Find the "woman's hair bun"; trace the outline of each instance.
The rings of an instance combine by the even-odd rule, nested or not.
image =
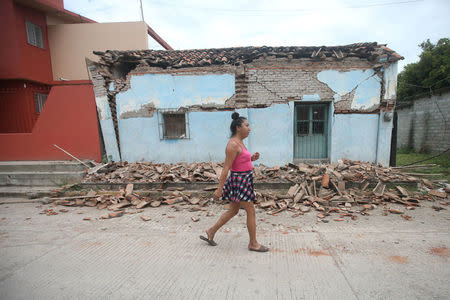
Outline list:
[[[235,120],[239,118],[239,113],[237,112],[233,112],[233,114],[231,116],[232,119]]]

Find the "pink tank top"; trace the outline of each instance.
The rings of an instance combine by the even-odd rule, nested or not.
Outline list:
[[[249,171],[253,169],[253,166],[251,160],[251,153],[246,149],[245,149],[241,146],[242,151],[235,159],[231,167],[231,171],[236,172],[242,172]]]

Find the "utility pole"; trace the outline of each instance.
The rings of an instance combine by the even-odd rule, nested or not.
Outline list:
[[[141,21],[144,21],[143,9],[142,4],[142,0],[140,0],[140,5],[141,17]]]

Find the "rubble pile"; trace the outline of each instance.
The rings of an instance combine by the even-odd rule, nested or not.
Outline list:
[[[371,215],[370,211],[382,205],[384,214],[392,213],[399,214],[406,220],[411,219],[403,211],[389,207],[390,203],[403,205],[406,210],[412,210],[420,206],[420,202],[425,200],[438,201],[444,206],[449,205],[447,195],[449,191],[448,187],[439,189],[434,183],[426,179],[421,179],[403,174],[399,168],[388,168],[361,162],[345,160],[331,165],[310,165],[302,163],[298,165],[290,164],[284,167],[265,169],[259,176],[264,179],[268,176],[274,176],[269,172],[278,172],[282,169],[288,172],[281,176],[294,183],[285,194],[278,194],[261,192],[258,198],[258,205],[272,214],[285,210],[294,212],[293,218],[312,210],[316,211],[319,219],[327,223],[326,216],[335,216],[334,221],[343,221],[346,216],[356,221],[359,215]],[[400,184],[405,183],[416,185],[418,189],[411,192]],[[432,206],[435,210],[445,209],[440,206]]]
[[[438,211],[449,205],[447,193],[450,192],[448,188],[439,190],[435,189],[433,183],[425,179],[418,183],[419,190],[415,191],[410,191],[400,185],[396,185],[395,188],[387,188],[387,185],[379,180],[374,188],[368,188],[370,184],[366,181],[361,182],[360,187],[352,188],[346,188],[346,180],[338,180],[334,175],[326,173],[321,176],[316,176],[291,186],[285,195],[261,192],[258,203],[259,207],[266,209],[268,213],[275,214],[284,210],[288,210],[294,212],[293,218],[313,210],[317,212],[317,217],[324,222],[328,222],[326,216],[333,216],[335,221],[344,221],[345,217],[349,217],[353,220],[357,219],[358,215],[370,215],[372,210],[379,206],[383,207],[383,214],[386,215],[390,213],[398,214],[407,221],[412,218],[404,213],[405,211],[389,207],[390,204],[399,204],[404,206],[405,210],[413,210],[417,207],[420,207],[422,201],[438,201],[441,206],[437,205],[431,207]]]
[[[399,169],[380,166],[364,162],[344,160],[333,164],[312,165],[303,163],[297,164],[290,163],[284,166],[267,167],[261,164],[254,167],[255,182],[289,182],[298,183],[308,180],[317,180],[326,173],[335,181],[342,181],[361,182],[365,180],[375,182],[379,181],[390,182],[395,181],[420,182],[420,179],[412,176],[403,174]],[[168,164],[155,164],[147,162],[130,163],[124,162],[110,162],[84,178],[84,182],[107,182],[112,183],[135,182],[217,182],[223,168],[223,164],[218,164],[213,162]]]
[[[193,197],[191,193],[182,192],[183,188],[174,188],[170,195],[161,196],[156,199],[153,199],[147,196],[141,196],[134,192],[134,184],[127,184],[126,188],[109,194],[101,193],[91,190],[85,196],[80,196],[53,198],[49,199],[53,204],[73,207],[74,206],[81,206],[96,207],[99,209],[107,209],[113,212],[102,215],[102,219],[107,219],[121,216],[125,213],[124,208],[136,208],[140,213],[145,206],[153,207],[157,207],[162,204],[171,205],[183,202],[201,207],[206,205],[209,200],[198,197]]]
[[[398,214],[406,220],[412,218],[404,213],[420,206],[422,201],[433,201],[439,203],[431,207],[438,211],[449,205],[448,197],[449,187],[439,188],[431,181],[402,174],[399,169],[387,168],[367,163],[346,160],[330,165],[289,164],[281,167],[268,168],[262,165],[255,167],[255,182],[293,182],[288,191],[260,189],[256,191],[256,206],[273,215],[285,210],[295,213],[291,217],[296,217],[311,211],[316,211],[318,219],[324,222],[328,222],[326,217],[331,216],[336,221],[343,221],[346,217],[356,220],[359,215],[370,215],[372,210],[380,206],[383,207],[383,214]],[[128,183],[125,189],[109,194],[99,194],[91,190],[86,196],[65,197],[52,199],[54,204],[68,206],[89,206],[112,211],[101,217],[105,219],[122,216],[125,208],[135,208],[141,211],[145,207],[157,207],[161,205],[187,205],[188,209],[195,211],[200,210],[210,202],[211,193],[217,185],[206,187],[202,195],[184,191],[184,187],[169,187],[164,190],[160,188],[153,190],[161,192],[158,196],[141,196],[135,192],[133,183]],[[108,164],[86,177],[86,182],[125,182],[133,180],[139,182],[192,182],[196,181],[217,182],[222,170],[222,164],[208,163],[182,164],[170,165],[146,163],[130,163],[123,162]],[[411,191],[402,186],[402,182],[415,183],[419,189]],[[405,211],[389,207],[390,203],[403,205]]]
[[[112,162],[107,164],[93,173],[86,176],[83,182],[107,182],[112,183],[135,182],[196,182],[217,181],[222,169],[221,165],[214,163],[196,163],[188,164],[184,163],[176,164],[155,164],[143,162],[136,163],[118,162],[119,163]]]

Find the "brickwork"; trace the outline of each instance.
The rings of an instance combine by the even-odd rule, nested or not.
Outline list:
[[[192,105],[190,101],[174,102],[177,106],[181,106],[189,112],[232,110],[242,108],[259,108],[270,107],[266,111],[287,106],[274,104],[283,104],[295,101],[332,103],[333,114],[377,114],[382,110],[391,110],[395,103],[395,91],[391,91],[392,99],[383,99],[385,79],[392,89],[396,74],[396,65],[389,67],[402,57],[386,55],[386,51],[381,48],[373,52],[364,44],[357,44],[348,51],[337,49],[308,48],[270,49],[263,48],[239,49],[216,49],[192,51],[165,52],[146,51],[137,53],[131,52],[103,52],[101,61],[97,63],[93,75],[93,80],[96,87],[96,95],[107,95],[113,121],[117,144],[120,150],[120,139],[117,125],[119,119],[145,117],[153,116],[153,112],[158,109],[153,102],[142,103],[136,111],[127,111],[120,116],[116,115],[116,95],[125,92],[131,88],[131,80],[143,75],[150,74],[180,76],[199,76],[228,74],[227,79],[228,98],[220,105],[210,101],[196,101]],[[137,159],[146,156],[148,151],[141,148],[142,154],[128,153]],[[144,141],[136,141],[137,149],[146,145],[145,149],[151,146]],[[382,134],[386,134],[386,140],[390,140],[390,130],[378,129]],[[291,118],[292,114],[282,110],[283,117]],[[289,161],[293,154],[286,150],[284,154]],[[284,129],[286,124],[282,118],[278,120]],[[129,127],[122,133],[133,132],[134,128]],[[234,95],[230,86],[234,77]],[[391,71],[383,74],[383,69]],[[383,153],[378,160],[383,161]],[[180,92],[183,86],[180,82]],[[122,140],[127,142],[127,136]]]
[[[235,66],[231,65],[199,67],[184,68],[178,69],[153,67],[143,64],[136,66],[124,79],[115,79],[115,91],[108,92],[112,95],[126,91],[129,87],[130,77],[141,74],[150,74],[197,75],[235,73],[235,94],[227,100],[224,106],[209,107],[211,105],[197,105],[189,108],[193,111],[200,110],[223,109],[227,110],[236,108],[255,107],[266,107],[276,103],[285,103],[296,100],[302,100],[303,95],[312,95],[317,94],[323,101],[333,101],[334,92],[325,84],[317,80],[317,74],[322,71],[331,69],[345,71],[374,68],[378,71],[381,65],[375,66],[366,59],[353,57],[337,60],[333,58],[317,60],[303,58],[299,59],[266,57],[255,60],[248,64]],[[335,103],[335,112],[349,112],[354,91],[341,96],[341,101]]]
[[[303,95],[319,94],[321,100],[329,100],[333,99],[333,91],[325,84],[317,80],[317,71],[308,71],[292,69],[250,69],[248,72],[248,105],[260,104],[283,103],[293,100],[301,100]]]
[[[403,108],[397,109],[398,117],[397,148],[413,148],[417,151],[441,152],[450,148],[450,121],[448,117],[450,114],[450,91],[444,94],[418,99],[414,101],[412,106]]]
[[[89,70],[94,87],[94,94],[96,98],[100,98],[106,96],[107,96],[108,102],[112,117],[113,124],[115,132],[116,141],[118,146],[119,152],[120,156],[120,140],[118,128],[118,122],[117,115],[115,94],[112,94],[107,88],[110,83],[109,79],[108,82],[103,75],[97,70],[91,66]]]
[[[332,69],[342,71],[348,71],[358,69],[365,69],[374,68],[378,70],[380,66],[375,66],[364,59],[352,58],[337,61],[335,60],[322,60],[318,61],[310,59],[298,59],[273,58],[269,59],[260,59],[254,62],[247,68],[248,86],[248,106],[269,105],[272,103],[284,103],[295,100],[302,100],[304,95],[318,95],[321,101],[333,101],[334,92],[324,83],[318,80],[317,76],[319,72]],[[341,100],[335,103],[335,113],[351,111],[351,99],[353,99],[354,91],[341,96]]]
[[[107,95],[107,91],[105,85],[105,80],[103,76],[101,74],[94,70],[90,70],[91,78],[92,81],[94,86],[94,93],[96,97],[100,97],[105,96]]]

